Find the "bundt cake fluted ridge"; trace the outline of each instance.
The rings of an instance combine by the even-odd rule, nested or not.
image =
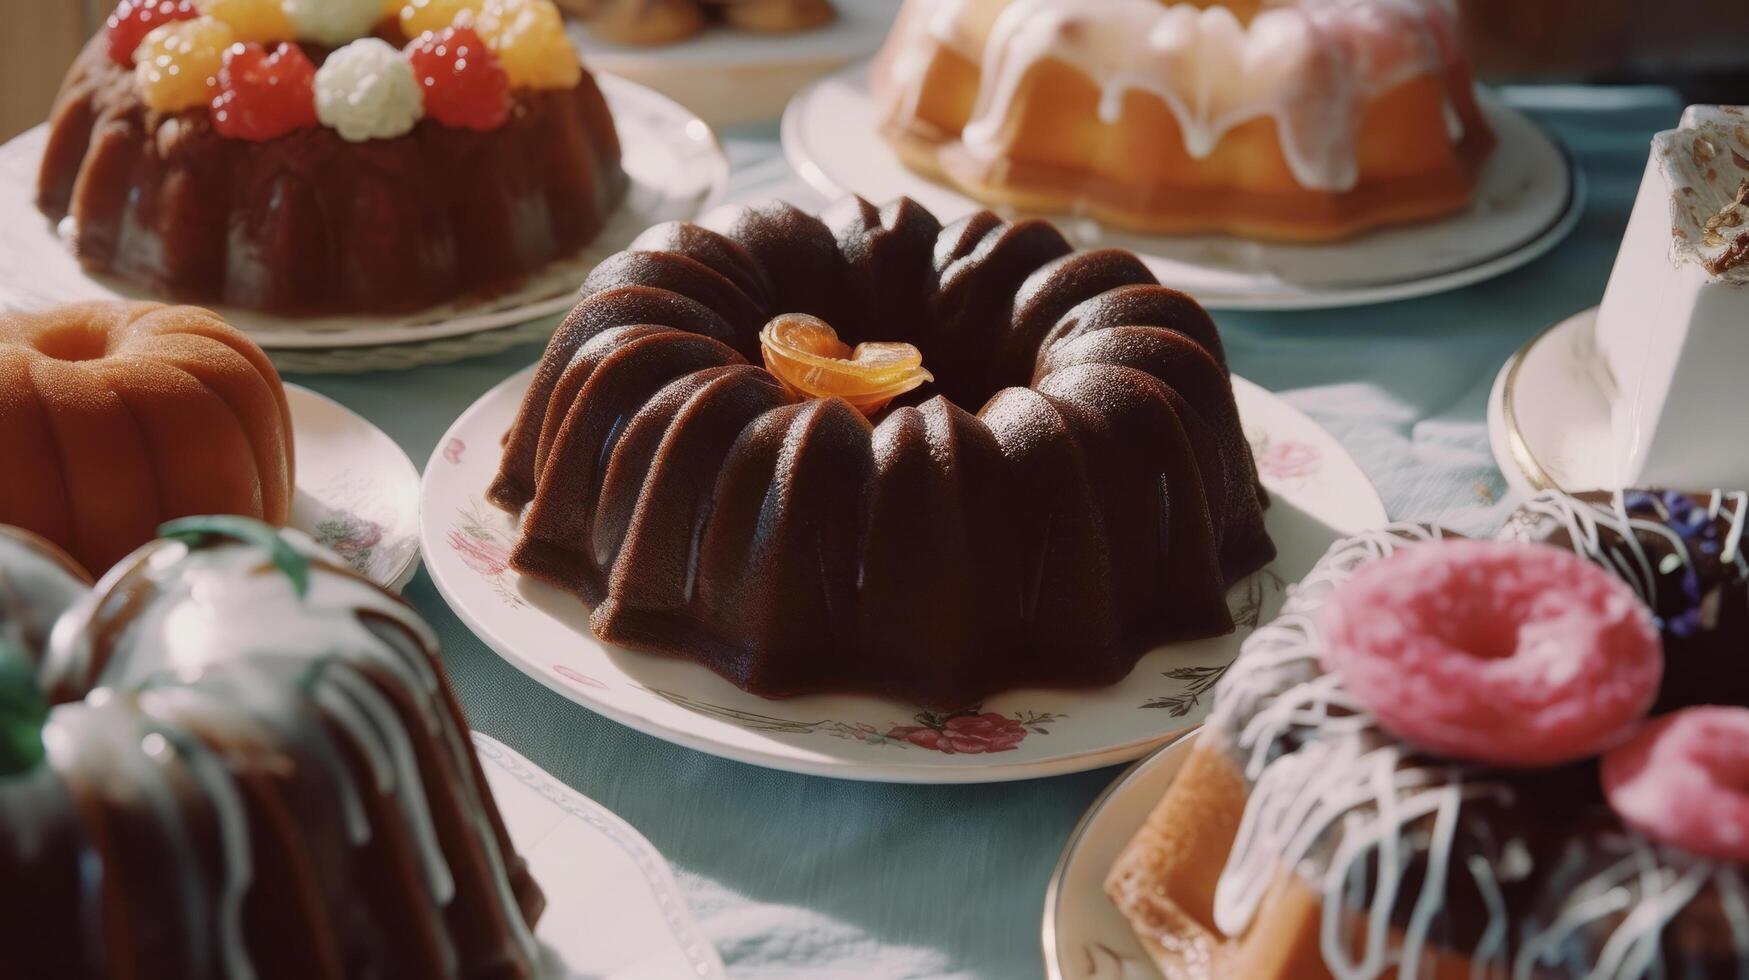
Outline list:
[[[1212,320],[1192,299],[1159,285],[1134,256],[1113,250],[1077,254],[1051,225],[976,214],[946,227],[909,199],[878,207],[850,197],[817,219],[786,205],[722,210],[701,224],[660,224],[595,271],[534,374],[489,499],[523,518],[514,567],[573,592],[593,609],[591,627],[603,641],[695,658],[749,691],[772,697],[832,689],[874,693],[937,706],[961,706],[1002,688],[1114,683],[1157,641],[1228,632],[1227,587],[1274,556],[1263,526],[1261,493]],[[824,319],[843,340],[913,343],[936,379],[871,421],[838,398],[799,400],[758,364],[760,327],[791,312]]]

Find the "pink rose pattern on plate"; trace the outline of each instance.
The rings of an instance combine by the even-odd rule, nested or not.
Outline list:
[[[443,457],[450,465],[457,465],[462,462],[466,451],[466,444],[461,438],[450,438],[445,445],[442,452]]]
[[[602,681],[584,674],[566,665],[554,665],[553,671],[558,675],[576,686],[604,690],[609,689],[609,685]]]
[[[1322,461],[1319,449],[1308,443],[1291,440],[1265,445],[1255,461],[1258,469],[1263,475],[1282,481],[1310,479],[1319,471]]]
[[[527,603],[515,589],[510,562],[510,538],[495,525],[493,517],[484,503],[476,501],[472,506],[461,509],[446,538],[446,543],[471,570],[480,575],[505,603],[519,608]]]
[[[923,748],[948,754],[982,754],[1014,750],[1026,737],[1029,729],[1019,721],[991,712],[975,714],[963,713],[941,719],[925,714],[918,716],[924,724],[894,727],[885,736],[890,739],[906,741]]]

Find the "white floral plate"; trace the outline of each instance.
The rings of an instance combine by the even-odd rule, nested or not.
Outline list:
[[[314,351],[331,355],[342,370],[359,349],[396,348],[481,334],[563,313],[574,305],[576,288],[599,260],[624,248],[635,236],[657,222],[693,218],[724,191],[730,167],[708,126],[687,110],[659,94],[622,79],[604,75],[597,78],[613,114],[622,144],[623,163],[633,183],[626,199],[593,242],[575,257],[554,263],[512,291],[487,298],[473,298],[406,315],[290,318],[220,307],[217,311],[271,352],[296,352],[298,370],[325,369],[327,365],[309,363]],[[77,300],[150,297],[131,286],[84,271],[51,224],[34,207],[37,171],[48,131],[40,125],[0,147],[0,267],[8,271],[0,290],[0,308],[35,308]]]
[[[329,398],[290,383],[285,386],[293,424],[296,487],[291,524],[337,553],[356,571],[377,584],[397,593],[411,580],[418,567],[419,474],[401,448],[376,426]]]
[[[1107,229],[1088,219],[1058,222],[1079,247],[1119,247],[1138,253],[1162,282],[1189,292],[1212,309],[1290,310],[1362,305],[1437,293],[1492,278],[1531,261],[1553,248],[1577,224],[1585,196],[1584,179],[1563,148],[1526,116],[1483,93],[1481,105],[1499,141],[1480,178],[1472,207],[1444,219],[1373,232],[1348,241],[1321,245],[1269,243],[1224,236],[1148,236]],[[985,207],[968,196],[908,170],[878,134],[866,63],[850,66],[803,89],[785,112],[781,131],[784,154],[805,181],[829,198],[852,191],[876,202],[910,195],[947,223]]]
[[[1118,856],[1140,828],[1186,760],[1194,743],[1194,733],[1189,732],[1128,768],[1094,802],[1072,832],[1047,887],[1041,936],[1047,980],[1159,980],[1160,974],[1134,936],[1125,918],[1104,894],[1103,882]]]
[[[705,941],[683,899],[668,863],[645,838],[617,815],[565,785],[492,737],[476,732],[472,736],[487,781],[513,843],[547,897],[547,907],[535,930],[547,953],[546,980],[722,980],[725,967],[714,949]]]
[[[791,97],[807,83],[875,52],[885,37],[898,8],[898,0],[851,0],[836,4],[837,19],[816,29],[782,34],[765,34],[714,27],[678,43],[655,46],[617,46],[594,37],[583,23],[572,21],[568,28],[591,68],[629,79],[673,98],[713,125],[735,125],[778,119]]]
[[[1251,383],[1234,378],[1240,408],[1273,501],[1267,525],[1281,555],[1272,565],[1234,588],[1229,600],[1241,628],[1234,635],[1166,646],[1145,656],[1126,680],[1099,690],[1019,690],[988,698],[981,706],[946,716],[872,696],[814,695],[773,702],[746,694],[698,663],[608,648],[589,634],[586,609],[570,594],[515,574],[506,563],[516,532],[512,519],[485,502],[484,493],[498,467],[500,438],[511,424],[533,371],[530,367],[485,394],[453,424],[425,469],[420,538],[428,568],[440,591],[462,620],[497,653],[535,679],[595,712],[655,736],[712,754],[778,769],[851,779],[922,783],[1004,781],[1090,769],[1136,758],[1178,731],[1200,722],[1208,708],[1208,692],[1234,657],[1243,636],[1278,607],[1284,583],[1301,577],[1337,537],[1384,522],[1385,511],[1367,478],[1334,438],[1277,397]]]

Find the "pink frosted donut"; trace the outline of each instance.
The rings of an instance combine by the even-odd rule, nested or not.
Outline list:
[[[1631,740],[1604,755],[1601,774],[1608,802],[1625,823],[1654,840],[1709,857],[1736,862],[1749,862],[1749,708],[1707,706],[1690,708],[1649,721]]]
[[[1625,739],[1656,698],[1663,669],[1662,649],[1648,612],[1626,583],[1570,551],[1542,545],[1485,541],[1447,540],[1421,544],[1364,567],[1320,609],[1316,619],[1325,644],[1321,661],[1371,710],[1383,728],[1413,744],[1454,757],[1513,767],[1552,765],[1592,755]]]

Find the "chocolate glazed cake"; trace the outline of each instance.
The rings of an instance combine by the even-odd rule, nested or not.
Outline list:
[[[198,518],[182,534],[143,547],[92,588],[68,558],[42,540],[0,527],[0,895],[0,975],[61,980],[333,980],[369,977],[528,980],[540,974],[541,953],[531,932],[545,899],[510,843],[436,654],[435,636],[406,605],[338,565],[307,539],[236,518]]]
[[[556,259],[572,255],[593,239],[627,191],[618,138],[604,98],[590,74],[570,89],[517,89],[508,120],[490,132],[448,127],[427,117],[405,136],[354,143],[319,125],[260,142],[220,136],[205,108],[169,113],[147,107],[132,70],[112,61],[100,32],[76,61],[54,106],[39,181],[37,205],[52,220],[70,218],[71,244],[83,266],[179,301],[227,305],[289,315],[405,312],[469,295],[507,289]],[[311,45],[306,51],[318,64],[329,52]]]
[[[1749,978],[1749,891],[1742,866],[1655,841],[1628,828],[1605,800],[1596,756],[1550,768],[1505,768],[1435,756],[1388,733],[1337,675],[1325,672],[1318,611],[1366,565],[1452,534],[1424,525],[1398,524],[1338,543],[1292,593],[1279,619],[1255,632],[1219,688],[1214,712],[1172,788],[1113,869],[1106,888],[1167,975],[1188,980],[1479,978],[1492,980]],[[1572,550],[1623,578],[1654,613],[1666,656],[1655,716],[1700,704],[1749,705],[1742,676],[1749,565],[1741,549],[1749,494],[1627,491],[1617,494],[1539,494],[1515,513],[1499,536]]]
[[[1077,254],[1051,224],[974,214],[945,228],[925,209],[904,198],[880,208],[850,197],[817,219],[786,205],[724,211],[704,224],[661,224],[600,266],[546,352],[511,431],[490,500],[523,518],[514,567],[574,593],[593,610],[591,627],[604,642],[695,658],[752,693],[773,697],[825,690],[877,693],[931,706],[959,707],[1006,687],[1099,685],[1118,681],[1157,642],[1230,632],[1226,589],[1274,557],[1263,523],[1263,498],[1213,322],[1189,296],[1161,286],[1133,254],[1112,249]],[[838,398],[800,398],[759,365],[761,326],[787,313],[824,319],[849,344],[878,340],[916,345],[935,380],[869,419]]]

